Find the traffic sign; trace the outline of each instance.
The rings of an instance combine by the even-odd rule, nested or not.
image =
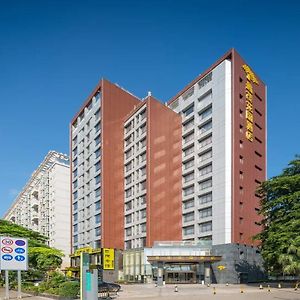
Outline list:
[[[28,243],[27,239],[22,238],[0,237],[0,270],[28,270]]]

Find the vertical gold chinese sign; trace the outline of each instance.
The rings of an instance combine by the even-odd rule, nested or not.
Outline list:
[[[253,142],[254,138],[254,114],[253,101],[254,93],[253,88],[253,84],[259,85],[259,82],[253,72],[250,68],[249,66],[244,64],[242,67],[246,74],[245,94],[246,100],[246,111],[245,115],[246,119],[246,129],[245,133],[246,137],[249,141]]]
[[[108,248],[103,248],[103,255],[102,260],[103,270],[114,270],[114,249]]]

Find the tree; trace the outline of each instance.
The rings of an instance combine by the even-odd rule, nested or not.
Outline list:
[[[30,230],[18,225],[5,220],[0,220],[0,236],[22,237],[28,239],[28,246],[29,270],[30,268],[29,274],[36,274],[38,277],[46,272],[54,270],[60,266],[62,262],[63,253],[59,250],[54,248],[49,247],[46,243],[48,238],[35,231]]]
[[[268,270],[273,274],[288,274],[293,275],[300,274],[300,156],[296,156],[294,160],[290,162],[287,168],[278,176],[272,178],[261,184],[258,192],[261,198],[261,208],[259,213],[262,215],[263,219],[261,223],[263,231],[254,238],[261,241],[261,252]]]

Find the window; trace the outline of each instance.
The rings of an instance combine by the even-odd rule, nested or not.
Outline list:
[[[186,130],[187,130],[193,127],[194,125],[194,118],[190,120],[186,123],[184,124],[183,125],[183,129]]]
[[[209,122],[203,125],[199,128],[200,134],[202,134],[206,132],[212,128],[212,121]]]
[[[190,167],[194,166],[194,159],[192,159],[188,161],[183,164],[184,166],[184,168],[185,170],[190,168]]]
[[[203,181],[199,183],[199,187],[201,191],[202,190],[206,189],[210,187],[212,187],[212,179],[208,179],[208,180]]]
[[[125,159],[127,159],[131,157],[133,152],[132,148],[131,147],[129,150],[125,152]]]
[[[194,178],[194,172],[190,173],[184,176],[184,181],[185,183],[193,180]]]
[[[76,189],[78,185],[78,181],[76,179],[73,183],[73,189]]]
[[[142,153],[144,154],[140,155],[141,162],[144,162],[146,159],[146,153]]]
[[[144,124],[144,125],[140,127],[140,134],[142,134],[146,132],[146,124]]]
[[[205,102],[210,102],[210,101],[212,98],[212,90],[210,90],[198,98],[199,103],[203,103],[205,106]]]
[[[142,223],[144,224],[141,224],[141,232],[144,233],[146,232],[146,223]]]
[[[126,228],[125,233],[127,237],[132,235],[132,227],[128,227],[130,228]]]
[[[125,178],[125,182],[126,184],[130,184],[132,181],[132,175],[130,175]]]
[[[75,235],[74,238],[74,243],[77,243],[78,241],[78,235]]]
[[[98,146],[100,144],[101,140],[101,135],[99,134],[95,139],[95,146]]]
[[[73,209],[75,212],[78,208],[78,202],[75,202],[73,205]]]
[[[132,188],[128,189],[125,191],[125,195],[127,199],[129,197],[132,196]]]
[[[95,153],[95,157],[96,159],[100,157],[101,153],[101,149],[100,148],[96,150]]]
[[[185,209],[186,209],[194,207],[194,199],[190,199],[192,200],[189,200],[183,203],[184,210]]]
[[[182,97],[184,101],[186,100],[194,94],[194,86],[193,86],[185,92],[182,96]]]
[[[146,189],[146,181],[145,181],[141,182],[140,186],[141,184],[141,189],[142,191]]]
[[[95,191],[95,197],[100,197],[101,193],[101,188],[97,188]]]
[[[130,201],[126,203],[125,206],[125,210],[127,211],[132,209],[132,201]]]
[[[194,138],[194,133],[193,132],[188,135],[184,137],[184,143],[187,143],[193,140]]]
[[[95,179],[95,183],[96,185],[100,183],[101,179],[101,175],[100,174],[96,176]]]
[[[76,190],[73,194],[73,200],[76,200],[78,197],[78,193]]]
[[[132,168],[133,162],[132,161],[130,162],[129,163],[125,165],[125,168],[126,172],[130,171]]]
[[[211,115],[212,113],[212,108],[210,105],[210,107],[206,109],[202,112],[199,114],[200,121],[201,120],[202,120]]]
[[[133,125],[132,122],[134,121],[131,122],[125,126],[125,133],[127,133],[132,129]]]
[[[94,115],[95,115],[95,120],[98,120],[100,117],[100,109],[98,110],[97,111]]]
[[[209,136],[199,141],[199,147],[202,148],[206,146],[207,145],[211,144],[212,142],[212,135]]]
[[[194,151],[194,145],[193,145],[188,148],[184,150],[184,156],[187,156],[193,153]]]
[[[212,222],[206,222],[199,225],[199,231],[202,232],[212,231]]]
[[[146,145],[146,138],[145,138],[139,143],[141,144],[141,148],[145,147]]]
[[[97,214],[95,217],[95,223],[98,224],[101,222],[101,214]]]
[[[199,210],[199,218],[204,218],[212,216],[212,207],[210,207],[203,209]]]
[[[199,160],[202,162],[212,157],[212,151],[211,150],[204,153],[199,156]]]
[[[95,234],[97,237],[101,235],[101,227],[97,227],[96,229],[95,227]]]
[[[95,134],[96,134],[100,131],[101,127],[101,123],[99,122],[94,126],[95,130]]]
[[[209,73],[203,78],[198,82],[198,85],[199,89],[200,89],[209,83],[212,79],[212,72]]]
[[[77,166],[78,162],[77,157],[75,160],[74,158],[73,164],[73,168],[75,168]]]
[[[100,170],[101,166],[101,162],[99,160],[95,165],[95,172],[98,172]]]
[[[73,232],[77,232],[78,230],[78,224],[75,224],[73,227]]]
[[[141,216],[141,220],[142,219],[146,218],[146,209],[144,209],[140,211]]]
[[[186,196],[190,195],[194,193],[194,185],[191,186],[183,189],[183,193],[185,197]]]
[[[146,195],[144,195],[140,197],[140,205],[142,205],[146,204]]]
[[[125,220],[126,224],[133,222],[132,221],[132,214],[128,215],[125,217]]]
[[[193,105],[189,107],[183,111],[183,114],[185,117],[193,113],[194,111],[194,105]]]
[[[76,156],[78,152],[78,150],[76,146],[73,150],[73,156]]]
[[[101,208],[101,201],[97,201],[96,203],[95,201],[95,210],[100,210]]]
[[[239,157],[240,164],[243,164],[244,160],[243,161],[243,156],[241,154]]]
[[[144,110],[144,111],[140,113],[140,117],[141,121],[145,119],[146,117],[146,110]]]
[[[204,167],[200,168],[199,169],[199,174],[200,176],[208,174],[212,172],[212,164],[210,164]]]
[[[191,212],[183,215],[184,222],[189,222],[194,220],[194,212]]]
[[[78,213],[75,213],[73,216],[74,221],[75,223],[78,219]]]
[[[147,175],[146,174],[146,167],[142,167],[140,170],[141,176]]]
[[[184,227],[183,230],[183,235],[189,235],[194,234],[194,225],[190,225],[192,226]]]

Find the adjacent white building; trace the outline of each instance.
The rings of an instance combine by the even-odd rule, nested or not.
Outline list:
[[[36,231],[49,238],[48,242],[49,246],[54,247],[63,251],[65,255],[62,267],[67,266],[69,261],[71,232],[70,231],[70,179],[69,156],[54,151],[50,151],[40,165],[33,173],[31,177],[12,205],[4,216],[4,219],[10,221],[27,228]]]

